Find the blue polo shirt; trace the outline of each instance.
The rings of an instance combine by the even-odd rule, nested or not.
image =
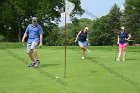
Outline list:
[[[28,43],[31,44],[33,42],[35,42],[39,44],[40,40],[40,35],[44,33],[41,26],[38,24],[37,24],[34,26],[31,24],[30,23],[26,29],[26,32],[28,36]]]

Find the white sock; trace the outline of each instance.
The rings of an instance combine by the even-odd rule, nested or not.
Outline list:
[[[83,57],[82,55],[82,59],[86,59]]]
[[[88,49],[87,50],[88,52],[92,52]]]

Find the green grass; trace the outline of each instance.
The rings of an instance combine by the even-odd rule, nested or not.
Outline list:
[[[140,47],[137,47],[131,46],[128,48],[127,57],[127,61],[125,62],[121,61],[120,63],[116,62],[114,62],[114,57],[116,54],[116,47],[114,46],[96,46],[88,47],[91,51],[91,53],[87,53],[87,58],[84,60],[81,59],[81,51],[78,46],[72,46],[67,47],[67,78],[63,78],[64,74],[64,47],[59,47],[61,46],[56,47],[46,46],[40,49],[38,49],[38,55],[41,61],[40,67],[38,68],[29,68],[28,65],[31,62],[25,52],[25,47],[24,47],[19,43],[0,43],[1,47],[0,48],[0,93],[140,93]],[[54,78],[58,76],[60,78]]]

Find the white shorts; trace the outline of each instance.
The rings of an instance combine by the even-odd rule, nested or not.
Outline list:
[[[36,49],[36,46],[39,45],[35,42],[30,43],[32,44],[27,44],[27,54],[32,53],[34,51],[35,53]],[[32,50],[33,50],[33,51],[32,52]]]

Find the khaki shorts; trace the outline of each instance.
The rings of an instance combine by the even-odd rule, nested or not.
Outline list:
[[[27,44],[27,54],[32,53],[34,51],[35,53],[36,49],[36,46],[39,45],[35,42],[30,43],[32,44]]]

